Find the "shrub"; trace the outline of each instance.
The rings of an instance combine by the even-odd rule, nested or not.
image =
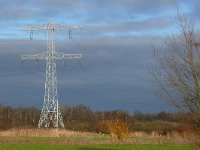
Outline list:
[[[98,121],[97,126],[97,131],[98,133],[111,134],[111,136],[116,137],[120,140],[122,140],[128,137],[129,130],[128,129],[128,123],[126,123],[122,120],[118,119],[114,120],[102,120]]]
[[[105,134],[109,134],[110,133],[109,128],[109,121],[107,120],[101,120],[97,122],[97,125],[96,132]]]
[[[122,140],[128,137],[129,130],[128,129],[128,123],[122,121],[122,120],[117,119],[115,120],[109,121],[109,125],[108,127],[110,134],[115,136],[120,140]]]

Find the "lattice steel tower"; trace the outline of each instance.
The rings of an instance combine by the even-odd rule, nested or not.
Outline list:
[[[62,115],[59,107],[58,100],[57,86],[56,67],[56,60],[74,59],[79,59],[81,58],[81,54],[65,54],[58,52],[56,52],[55,45],[55,39],[54,41],[55,35],[55,30],[69,30],[70,34],[72,30],[76,29],[80,29],[81,28],[75,25],[73,26],[61,24],[55,24],[51,19],[47,24],[35,25],[31,26],[27,26],[26,29],[30,30],[30,37],[32,40],[32,35],[34,30],[46,30],[47,32],[47,51],[38,54],[30,55],[25,55],[21,56],[22,61],[23,60],[30,59],[36,60],[36,61],[41,59],[46,60],[46,73],[45,90],[43,106],[40,116],[40,119],[38,125],[39,128],[43,127],[47,128],[52,123],[53,127],[60,128],[58,127],[64,128],[64,125]]]

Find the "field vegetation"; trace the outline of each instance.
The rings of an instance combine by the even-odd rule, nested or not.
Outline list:
[[[123,150],[121,149],[126,150],[189,150],[192,148],[188,145],[139,145],[141,144],[135,145],[128,144],[106,145],[55,145],[39,144],[35,145],[31,144],[26,145],[18,145],[14,144],[10,145],[6,144],[0,146],[3,150],[28,150],[26,149],[32,150],[36,150],[40,149],[45,150]]]
[[[120,125],[123,126],[131,132],[139,131],[151,133],[152,132],[157,132],[160,134],[167,132],[171,130],[179,130],[184,125],[188,123],[190,119],[190,114],[181,112],[175,113],[164,112],[154,113],[144,113],[136,111],[132,114],[122,110],[117,110],[97,112],[92,111],[89,107],[82,105],[73,106],[69,106],[63,105],[62,108],[63,120],[65,125],[65,129],[75,131],[94,132],[99,133],[103,133],[107,134],[112,130],[109,126],[113,124],[118,124],[118,129]],[[15,128],[36,128],[39,119],[40,111],[39,109],[31,107],[20,107],[14,108],[7,106],[0,105],[0,130],[7,130]]]
[[[93,149],[89,147],[96,148],[92,145],[104,144],[98,149],[104,149],[105,143],[111,150],[114,144],[129,144],[126,149],[133,149],[142,146],[144,143],[148,148],[150,144],[152,148],[165,147],[176,146],[187,150],[193,143],[199,143],[199,137],[197,133],[193,134],[193,130],[191,130],[189,122],[190,114],[181,112],[175,113],[162,112],[158,113],[142,113],[137,111],[132,114],[122,110],[117,110],[101,112],[94,112],[88,107],[81,105],[71,107],[69,106],[62,106],[63,117],[66,130],[46,129],[37,129],[37,123],[39,119],[40,110],[33,108],[25,108],[21,107],[15,108],[0,105],[0,149],[4,148],[5,149],[13,146],[8,144],[36,144],[47,149],[49,144],[52,145],[56,144],[67,145],[88,145],[85,148]],[[81,149],[75,146],[74,149]],[[139,146],[134,146],[131,144],[136,144]],[[80,148],[85,149],[84,146]],[[37,146],[33,146],[33,148]]]

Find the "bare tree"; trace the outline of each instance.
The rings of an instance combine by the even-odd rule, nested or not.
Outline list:
[[[155,55],[155,59],[159,67],[155,69],[155,67],[152,71],[153,78],[156,84],[159,89],[159,93],[165,98],[174,106],[181,110],[190,111],[196,123],[200,126],[200,44],[199,34],[196,29],[194,24],[178,11],[177,16],[178,21],[176,24],[177,32],[166,37],[166,45],[165,43],[166,48],[163,55],[163,53],[159,55],[158,51],[154,50]]]

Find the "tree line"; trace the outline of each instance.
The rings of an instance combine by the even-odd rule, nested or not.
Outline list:
[[[165,112],[164,111],[157,113],[144,113],[137,111],[131,114],[126,111],[122,110],[100,111],[94,111],[88,107],[84,105],[78,105],[74,106],[62,105],[61,109],[63,117],[63,121],[66,129],[78,131],[102,132],[107,132],[103,129],[102,125],[102,121],[110,121],[119,120],[127,124],[129,128],[129,131],[145,131],[158,130],[158,125],[162,126],[162,129],[166,127],[169,128],[171,124],[175,123],[180,124],[184,123],[189,120],[189,113],[177,112],[179,113]],[[4,130],[14,128],[37,128],[38,123],[40,115],[40,111],[38,108],[30,107],[18,107],[14,108],[9,106],[0,105],[0,130]],[[149,122],[153,126],[151,130],[149,127]]]

